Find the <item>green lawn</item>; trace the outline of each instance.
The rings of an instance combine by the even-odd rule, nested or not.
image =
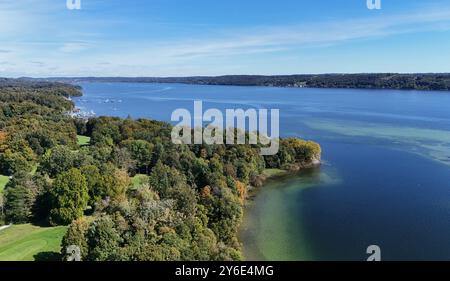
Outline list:
[[[9,177],[1,175],[0,176],[0,194],[2,193],[6,185],[9,181]]]
[[[77,141],[78,145],[83,146],[89,145],[90,143],[91,138],[86,136],[77,135]]]
[[[148,176],[143,174],[136,174],[132,179],[132,184],[134,188],[137,188],[148,180]]]
[[[28,224],[24,224],[22,225],[14,225],[9,228],[0,231],[0,261],[22,261],[45,260],[60,260],[61,241],[67,229],[65,226],[53,227],[41,227]]]

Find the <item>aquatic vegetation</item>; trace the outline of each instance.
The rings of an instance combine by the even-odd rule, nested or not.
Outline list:
[[[378,139],[382,145],[382,140],[394,144],[396,148],[411,152],[440,162],[443,164],[450,165],[450,132],[445,130],[432,129],[413,127],[386,125],[379,123],[372,123],[342,120],[318,119],[310,119],[303,122],[311,128],[350,137],[359,137],[363,138],[368,137]]]

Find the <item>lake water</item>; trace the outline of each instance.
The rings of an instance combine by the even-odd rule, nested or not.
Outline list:
[[[434,92],[379,90],[321,89],[302,89],[164,84],[104,83],[81,83],[85,96],[75,99],[76,105],[87,111],[93,110],[98,115],[144,117],[169,121],[173,110],[177,108],[193,109],[193,100],[202,100],[205,108],[280,108],[280,130],[282,137],[295,136],[319,142],[323,149],[323,166],[319,169],[303,172],[300,176],[271,182],[260,190],[248,206],[240,234],[246,260],[363,260],[367,259],[366,248],[370,245],[380,245],[382,260],[450,260],[450,92]]]

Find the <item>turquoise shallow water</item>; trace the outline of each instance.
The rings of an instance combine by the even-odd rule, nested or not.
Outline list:
[[[306,171],[299,176],[270,183],[259,191],[248,207],[240,235],[246,258],[256,260],[365,260],[367,246],[374,244],[381,246],[383,260],[450,260],[450,92],[432,92],[381,90],[303,89],[183,85],[175,84],[87,83],[82,83],[86,95],[76,99],[77,105],[86,111],[93,110],[99,115],[145,117],[169,121],[172,111],[177,108],[193,109],[193,100],[203,100],[205,108],[280,108],[280,131],[283,136],[296,136],[317,141],[322,145],[324,164],[320,169]]]

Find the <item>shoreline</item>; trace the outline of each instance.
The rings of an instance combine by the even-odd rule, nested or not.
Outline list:
[[[79,86],[80,83],[125,83],[150,84],[160,84],[164,85],[171,84],[199,86],[210,86],[233,87],[243,87],[247,88],[253,87],[268,88],[291,89],[313,89],[336,90],[358,90],[381,91],[399,91],[407,93],[408,92],[418,92],[422,91],[428,93],[450,93],[450,89],[415,89],[395,88],[391,88],[383,87],[385,88],[367,87],[325,87],[303,86],[302,87],[275,85],[250,85],[228,84],[214,84],[198,83],[176,82],[155,82],[141,81],[137,82],[129,81],[98,81],[80,80],[70,82],[62,82],[65,83],[70,83],[68,84]]]
[[[285,170],[279,169],[265,169],[262,175],[264,178],[261,185],[257,187],[249,185],[248,191],[245,200],[243,204],[243,213],[242,220],[239,226],[237,233],[238,240],[240,245],[240,251],[243,257],[243,261],[247,261],[244,251],[244,242],[241,235],[243,230],[245,218],[248,213],[250,207],[256,197],[264,188],[272,183],[275,183],[284,179],[300,176],[301,172],[310,169],[320,168],[322,163],[319,159],[314,159],[309,163],[301,163],[290,169]],[[263,174],[268,171],[272,172],[274,174],[265,175]]]
[[[247,195],[244,204],[244,208],[245,208],[247,201],[254,197],[259,189],[263,188],[267,185],[269,181],[275,181],[278,179],[282,179],[284,178],[297,176],[301,171],[308,169],[319,168],[322,164],[322,160],[314,159],[308,163],[300,163],[293,165],[288,169],[265,169],[262,174],[258,175],[261,182],[258,186],[248,185]]]
[[[209,76],[189,76],[167,77],[123,77],[119,76],[113,77],[109,76],[101,77],[61,77],[27,78],[33,80],[53,81],[70,83],[89,82],[115,82],[138,83],[173,83],[197,85],[250,86],[274,87],[295,88],[322,88],[345,89],[368,89],[381,90],[385,89],[398,90],[448,91],[450,91],[450,73],[323,73],[319,74],[300,74],[268,75],[248,74]]]

